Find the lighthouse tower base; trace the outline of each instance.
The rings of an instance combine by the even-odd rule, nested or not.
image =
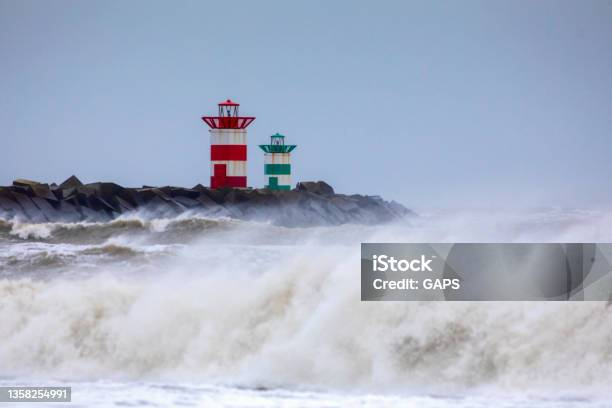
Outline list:
[[[264,172],[266,185],[265,188],[276,190],[291,190],[291,176],[290,153],[266,153],[265,156]]]
[[[213,189],[225,187],[238,188],[247,188],[247,133],[245,129],[210,129],[210,139],[211,149],[210,153],[211,163],[211,173],[210,184]]]

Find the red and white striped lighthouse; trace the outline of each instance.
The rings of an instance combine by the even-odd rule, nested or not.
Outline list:
[[[210,128],[211,147],[210,151],[211,163],[211,177],[210,186],[214,189],[225,187],[238,188],[247,188],[247,133],[246,129],[256,118],[239,116],[239,104],[229,99],[218,104],[218,116],[206,116],[201,118]]]

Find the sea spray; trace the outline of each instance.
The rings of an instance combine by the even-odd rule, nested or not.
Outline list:
[[[353,226],[305,229],[289,229],[253,223],[232,224],[230,228],[202,227],[186,241],[178,234],[162,235],[169,227],[134,235],[130,229],[119,229],[111,238],[135,248],[162,245],[166,254],[154,262],[144,262],[145,252],[137,251],[127,267],[122,251],[97,252],[57,241],[39,244],[58,247],[74,255],[66,266],[73,274],[52,276],[44,264],[26,277],[12,276],[0,279],[0,369],[2,376],[84,379],[114,378],[123,380],[192,381],[260,387],[319,388],[345,390],[446,393],[470,390],[523,391],[542,395],[563,388],[567,394],[607,390],[612,377],[612,312],[604,302],[566,303],[448,303],[440,302],[371,304],[359,302],[359,241],[462,240],[531,241],[606,240],[612,218],[606,213],[591,214],[558,212],[496,215],[470,213],[433,215],[415,222],[381,228]],[[29,238],[9,245],[37,244],[37,239]],[[109,238],[96,245],[111,245]],[[12,270],[6,265],[2,277]]]

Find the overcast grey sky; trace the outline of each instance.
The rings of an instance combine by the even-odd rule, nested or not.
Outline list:
[[[548,206],[610,207],[612,195],[612,1],[219,1],[52,1],[0,0],[0,185],[20,177],[58,183],[74,173],[84,181],[114,181],[124,185],[209,185],[209,129],[199,116],[215,113],[217,101],[230,97],[241,103],[242,114],[258,117],[249,129],[249,185],[263,186],[263,154],[256,146],[277,130],[298,146],[293,155],[294,181],[324,179],[341,192],[379,194],[413,207]]]

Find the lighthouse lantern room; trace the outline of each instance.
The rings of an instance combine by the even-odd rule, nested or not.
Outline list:
[[[211,173],[210,187],[214,189],[225,187],[238,188],[247,188],[247,133],[246,129],[256,118],[239,116],[239,104],[228,99],[218,104],[218,116],[206,116],[201,118],[210,128],[210,145]]]
[[[291,174],[290,153],[298,146],[285,144],[285,136],[277,133],[270,137],[270,144],[258,146],[265,152],[264,174],[267,183],[264,187],[274,190],[291,190]]]

